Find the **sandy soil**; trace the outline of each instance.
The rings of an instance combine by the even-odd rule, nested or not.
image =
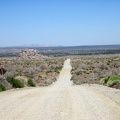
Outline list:
[[[21,89],[16,90],[12,90],[0,93],[0,120],[120,120],[120,99],[119,101],[120,95],[120,90],[117,90],[106,87],[103,87],[99,85],[84,85],[78,86],[72,85],[72,83],[70,80],[71,76],[70,72],[71,70],[70,59],[67,59],[56,83],[48,87],[28,88]]]

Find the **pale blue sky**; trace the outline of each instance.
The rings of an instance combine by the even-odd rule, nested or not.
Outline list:
[[[24,45],[37,44],[44,45],[42,44],[49,45],[63,45],[68,46],[77,45],[93,45],[116,44],[120,44],[120,0],[0,0],[0,46],[7,46]]]

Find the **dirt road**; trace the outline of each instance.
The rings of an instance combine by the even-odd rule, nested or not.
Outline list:
[[[110,93],[111,89],[109,88],[98,85],[84,85],[78,86],[72,85],[72,83],[70,80],[71,76],[70,72],[71,70],[70,59],[67,59],[64,64],[64,66],[61,72],[57,82],[52,85],[48,87],[28,88],[21,89],[19,90],[12,90],[0,93],[0,120],[120,120],[120,103],[119,105],[120,91],[118,90],[113,90],[111,91],[115,91]],[[99,90],[99,88],[101,89],[103,90]],[[113,96],[115,93],[115,97]]]

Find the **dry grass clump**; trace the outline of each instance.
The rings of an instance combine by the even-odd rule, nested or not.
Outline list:
[[[46,86],[52,84],[56,79],[56,78],[58,75],[63,65],[64,61],[64,59],[62,58],[41,58],[43,59],[35,60],[28,60],[12,59],[0,59],[0,66],[1,66],[7,71],[2,77],[5,79],[7,79],[7,77],[14,77],[14,78],[19,80],[23,82],[25,85],[26,86]],[[29,81],[31,78],[32,82],[30,80],[28,83],[28,79]],[[29,85],[27,84],[30,83]]]
[[[109,77],[115,75],[117,76],[120,75],[120,55],[93,55],[91,56],[84,56],[76,57],[72,58],[72,62],[71,63],[73,67],[73,68],[71,72],[73,75],[73,77],[71,78],[75,84],[90,83],[94,83],[101,84],[100,81],[102,78]],[[113,86],[116,84],[114,83],[112,86]],[[111,86],[110,84],[109,86]],[[118,82],[117,83],[118,85]]]

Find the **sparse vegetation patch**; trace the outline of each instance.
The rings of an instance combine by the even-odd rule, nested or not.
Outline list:
[[[8,82],[12,85],[12,88],[21,88],[27,86],[47,86],[51,84],[56,81],[56,79],[60,72],[63,66],[64,60],[66,59],[60,57],[52,58],[44,57],[46,58],[36,59],[21,59],[13,58],[7,59],[9,58],[4,58],[0,59],[0,66],[1,64],[4,69],[5,67],[6,73],[1,77],[5,79],[2,79]],[[0,83],[2,83],[1,81]]]
[[[28,81],[28,85],[34,87],[35,87],[35,84],[32,79],[29,79]]]
[[[71,79],[73,80],[74,84],[78,84],[76,85],[87,83],[92,83],[107,85],[105,86],[120,88],[120,55],[118,54],[114,55],[102,55],[82,56],[77,56],[73,58],[72,59],[71,63],[73,68],[71,72],[72,73],[72,77]],[[117,84],[117,87],[116,86]]]
[[[6,89],[6,87],[2,84],[0,82],[0,92],[3,91],[7,90]]]
[[[101,83],[107,86],[111,87],[120,83],[120,76],[115,75],[113,76],[106,77],[101,79]]]
[[[7,81],[11,84],[12,84],[12,87],[17,88],[23,88],[24,87],[24,83],[22,81],[18,80],[13,77],[9,76],[11,77],[7,77]]]

